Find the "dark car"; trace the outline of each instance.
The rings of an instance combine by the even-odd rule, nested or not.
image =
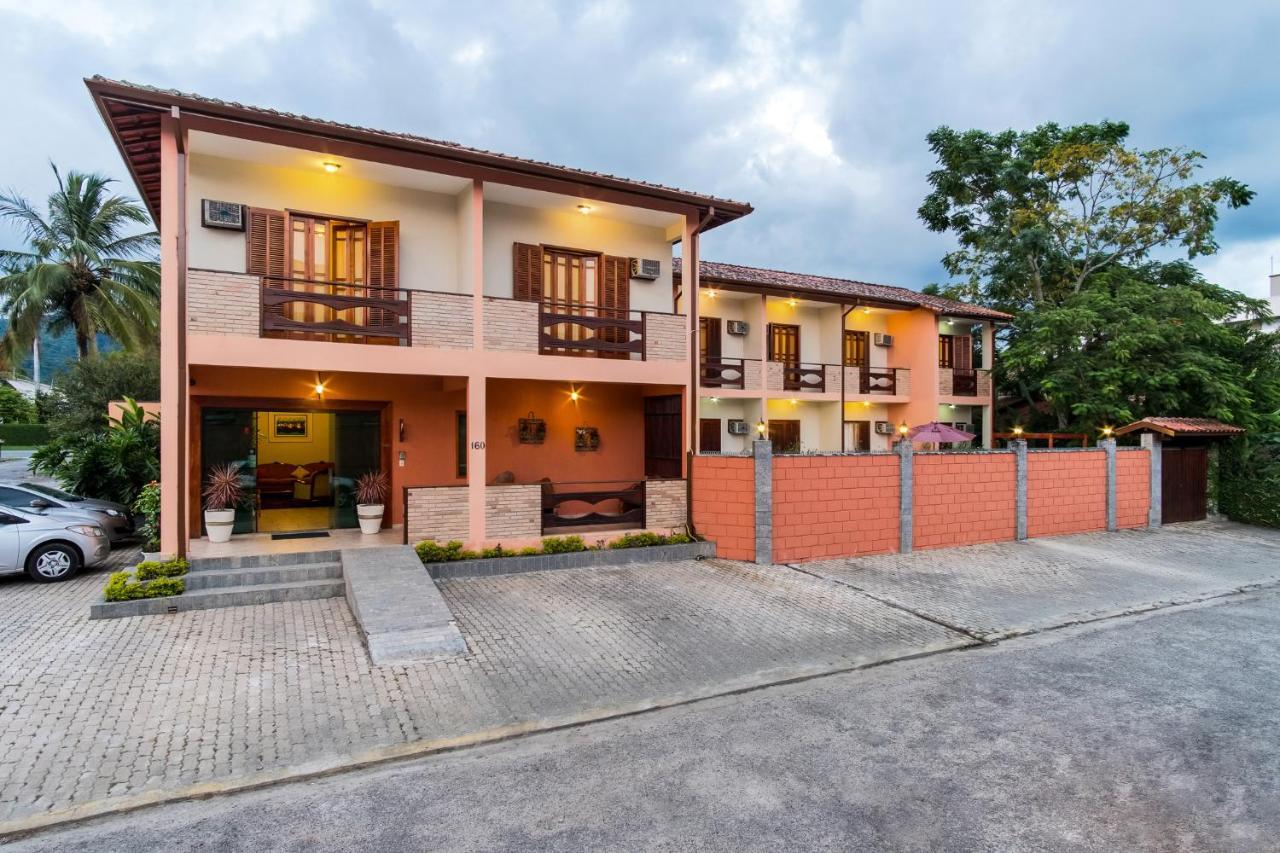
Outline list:
[[[135,521],[128,508],[119,503],[73,495],[53,487],[36,483],[27,482],[19,484],[0,484],[0,505],[29,511],[57,513],[67,511],[97,519],[113,544],[129,539],[135,534]]]

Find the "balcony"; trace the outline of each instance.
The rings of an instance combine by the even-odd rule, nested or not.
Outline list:
[[[991,379],[989,370],[979,369],[963,369],[939,367],[939,395],[945,397],[970,397],[986,399],[991,396]]]
[[[654,360],[685,361],[686,318],[681,315],[648,311],[635,311],[590,305],[545,303],[488,296],[484,299],[484,343],[487,350],[566,356],[645,361]]]
[[[755,391],[760,389],[761,360],[729,357],[707,357],[702,359],[700,375],[700,386],[704,388],[731,390]]]
[[[862,395],[874,395],[895,396],[908,393],[909,375],[907,369],[897,368],[885,368],[864,367],[852,369],[857,371],[857,386],[850,386],[846,378],[846,388]]]
[[[373,288],[363,285],[323,281],[268,277],[262,277],[259,290],[261,335],[265,337],[407,346],[412,344],[412,318],[411,291],[397,288]]]
[[[766,386],[769,391],[812,393],[838,392],[840,385],[840,367],[836,365],[817,363],[803,363],[775,362],[771,361],[766,364]]]

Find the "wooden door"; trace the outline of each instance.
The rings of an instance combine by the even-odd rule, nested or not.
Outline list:
[[[798,370],[800,349],[800,327],[796,325],[774,323],[769,326],[769,360],[783,364],[783,390],[797,390],[802,387]]]
[[[843,362],[845,366],[864,368],[869,367],[868,342],[869,337],[867,331],[845,330],[843,338]]]
[[[800,449],[800,422],[796,420],[775,420],[771,419],[768,423],[768,434],[775,453],[798,453]]]
[[[1208,452],[1206,447],[1179,447],[1165,446],[1162,451],[1162,522],[1170,523],[1200,520],[1206,518],[1207,500]]]
[[[657,478],[679,478],[682,474],[682,434],[681,423],[682,401],[681,394],[644,397],[645,415],[645,463],[644,468],[646,477]]]
[[[701,360],[704,364],[709,360],[720,360],[722,352],[721,317],[699,317],[699,343]]]
[[[845,421],[845,449],[849,452],[870,452],[871,422],[866,420],[858,421]]]
[[[721,437],[722,433],[720,419],[708,418],[701,418],[699,422],[699,453],[720,453],[722,449]]]
[[[595,313],[599,256],[578,254],[552,249],[542,251],[543,271],[541,280],[543,305],[549,312],[577,316],[591,316]],[[555,339],[568,342],[585,340],[591,335],[583,326],[573,323],[557,323],[548,329]],[[577,354],[579,350],[562,347],[550,347],[543,351],[555,354]]]

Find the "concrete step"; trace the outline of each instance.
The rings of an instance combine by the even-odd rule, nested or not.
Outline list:
[[[206,571],[222,571],[235,569],[292,566],[317,563],[338,563],[341,559],[341,551],[334,549],[317,551],[249,555],[234,557],[209,557],[190,560],[190,569],[191,573]]]
[[[343,596],[346,592],[342,578],[323,578],[266,585],[228,587],[191,591],[179,596],[112,603],[96,603],[90,606],[90,619],[97,619],[147,615],[157,615],[177,612],[317,599]]]
[[[287,566],[251,567],[228,569],[207,569],[189,572],[185,579],[187,592],[234,587],[268,586],[308,580],[337,579],[342,578],[342,565],[338,562],[321,563],[303,563]]]

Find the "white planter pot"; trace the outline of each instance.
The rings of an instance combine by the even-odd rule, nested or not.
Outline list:
[[[384,512],[384,505],[363,505],[357,505],[357,515],[362,533],[368,535],[376,534],[380,531]]]
[[[231,537],[235,521],[235,509],[224,509],[222,510],[205,510],[204,517],[206,530],[209,541],[213,543],[227,543]]]
[[[164,561],[165,555],[161,552],[149,552],[143,551],[141,554],[141,561]]]

